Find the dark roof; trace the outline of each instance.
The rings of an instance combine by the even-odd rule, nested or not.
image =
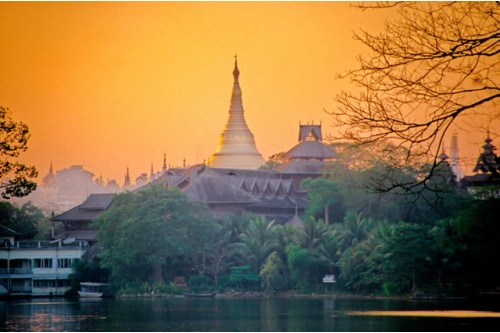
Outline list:
[[[191,179],[191,183],[185,190],[185,192],[189,198],[195,201],[200,201],[208,203],[250,203],[255,201],[249,194],[233,186],[230,182],[226,180],[211,168],[206,168],[201,174],[197,175]]]
[[[305,174],[320,175],[323,173],[323,169],[325,165],[325,163],[321,161],[294,160],[293,160],[283,164],[276,169],[277,172],[284,174]]]
[[[80,209],[93,210],[104,210],[108,208],[111,203],[114,196],[114,194],[112,193],[102,193],[98,194],[92,194],[81,204],[79,206]]]
[[[114,193],[104,193],[100,194],[92,194],[81,204],[59,215],[54,218],[55,221],[92,221],[96,219],[110,206],[113,199],[115,195]]]
[[[461,184],[467,187],[468,186],[484,186],[495,185],[500,183],[500,178],[495,178],[492,174],[488,173],[479,173],[469,176],[464,176],[460,181]]]
[[[21,236],[21,233],[19,233],[9,228],[2,225],[0,225],[0,236],[7,237],[12,237]]]
[[[101,247],[99,243],[93,243],[82,256],[83,259],[92,259],[101,249]]]
[[[319,141],[302,141],[293,147],[288,151],[284,153],[284,157],[290,159],[297,159],[318,160],[322,160],[334,158],[336,154],[331,148]]]
[[[319,141],[323,140],[322,139],[322,136],[321,125],[300,125],[299,134],[299,141],[304,141],[308,138],[309,134],[312,134],[315,139]]]
[[[298,215],[299,214],[295,214],[292,218],[285,223],[285,224],[290,225],[292,225],[298,228],[302,228],[304,227],[304,223]]]

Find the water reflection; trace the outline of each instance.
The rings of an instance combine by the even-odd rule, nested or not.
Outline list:
[[[415,311],[359,311],[349,312],[346,314],[353,316],[389,316],[412,317],[437,317],[460,318],[500,318],[500,312],[482,311],[471,311],[463,310],[459,311],[455,310],[450,311],[444,310],[440,311],[436,310],[430,311],[417,310]]]
[[[360,300],[325,298],[277,298],[273,299],[257,298],[238,299],[234,298],[197,299],[181,298],[145,299],[107,299],[72,301],[57,299],[14,300],[0,302],[0,331],[98,331],[102,332],[113,331],[300,331],[466,331],[489,331],[500,325],[500,311],[498,304],[483,304],[397,301],[393,300]]]
[[[87,321],[99,320],[103,319],[102,315],[98,312],[88,314],[78,311],[79,302],[65,302],[48,300],[40,301],[36,300],[25,300],[6,302],[1,302],[4,315],[4,328],[10,331],[73,331],[78,330]]]

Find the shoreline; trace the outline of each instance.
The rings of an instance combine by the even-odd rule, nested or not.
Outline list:
[[[292,292],[283,292],[272,295],[265,295],[261,292],[227,292],[223,293],[216,293],[212,298],[226,299],[235,298],[309,298],[313,299],[316,298],[320,299],[323,298],[354,299],[367,300],[371,299],[376,300],[417,300],[417,299],[409,295],[390,296],[384,295],[365,295],[342,293],[336,293],[318,294],[314,293],[308,294],[303,294]],[[152,293],[141,293],[137,294],[124,294],[116,296],[116,298],[126,299],[129,298],[182,298],[187,297],[183,294]],[[418,300],[423,299],[428,300],[455,300],[459,298],[453,297],[443,298],[431,297],[427,298],[418,298]]]

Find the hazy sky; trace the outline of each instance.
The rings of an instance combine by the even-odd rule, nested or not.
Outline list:
[[[324,111],[335,107],[334,96],[342,89],[348,89],[348,82],[336,79],[335,74],[356,66],[356,56],[366,51],[361,44],[352,40],[353,30],[381,31],[385,18],[390,18],[391,11],[362,11],[342,2],[147,2],[8,3],[0,1],[0,105],[11,108],[15,119],[27,123],[32,135],[27,152],[23,154],[22,160],[37,166],[43,178],[52,162],[56,171],[77,163],[105,179],[116,179],[121,185],[128,165],[133,180],[142,172],[149,173],[152,163],[156,172],[161,168],[164,152],[170,165],[181,166],[185,157],[187,164],[201,163],[215,151],[218,138],[226,123],[233,80],[234,53],[237,53],[246,120],[255,137],[258,149],[266,160],[273,153],[287,150],[297,143],[298,123],[322,122],[324,133],[336,134],[329,117]],[[459,141],[462,149],[474,155],[479,153],[484,134],[472,138],[460,132]]]

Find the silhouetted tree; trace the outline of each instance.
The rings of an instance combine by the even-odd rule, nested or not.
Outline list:
[[[0,225],[13,229],[15,231],[20,233],[22,239],[32,239],[38,232],[38,225],[46,219],[41,210],[33,205],[31,202],[24,204],[20,207],[14,205],[7,201],[0,201]]]
[[[22,197],[27,195],[32,191],[36,189],[36,183],[32,180],[39,174],[34,166],[28,166],[17,161],[17,159],[21,153],[27,150],[27,143],[30,136],[28,126],[21,122],[17,122],[13,120],[10,110],[6,107],[0,106],[0,194],[2,198],[7,199],[14,197]]]
[[[354,35],[355,39],[367,46],[371,52],[365,57],[358,57],[359,67],[339,76],[348,79],[360,90],[353,92],[342,91],[336,98],[339,104],[338,109],[331,112],[336,124],[344,129],[343,136],[356,142],[375,142],[388,139],[396,144],[407,148],[406,158],[393,165],[402,169],[411,163],[418,170],[418,165],[431,164],[432,168],[422,169],[413,183],[393,181],[384,185],[386,190],[398,187],[411,191],[416,183],[424,185],[437,166],[439,151],[445,133],[456,119],[472,114],[477,122],[482,118],[490,120],[499,115],[497,101],[500,96],[500,62],[498,56],[500,49],[500,6],[498,2],[397,2],[361,5],[362,9],[396,7],[399,15],[398,20],[386,23],[384,31],[378,34],[363,31]]]

